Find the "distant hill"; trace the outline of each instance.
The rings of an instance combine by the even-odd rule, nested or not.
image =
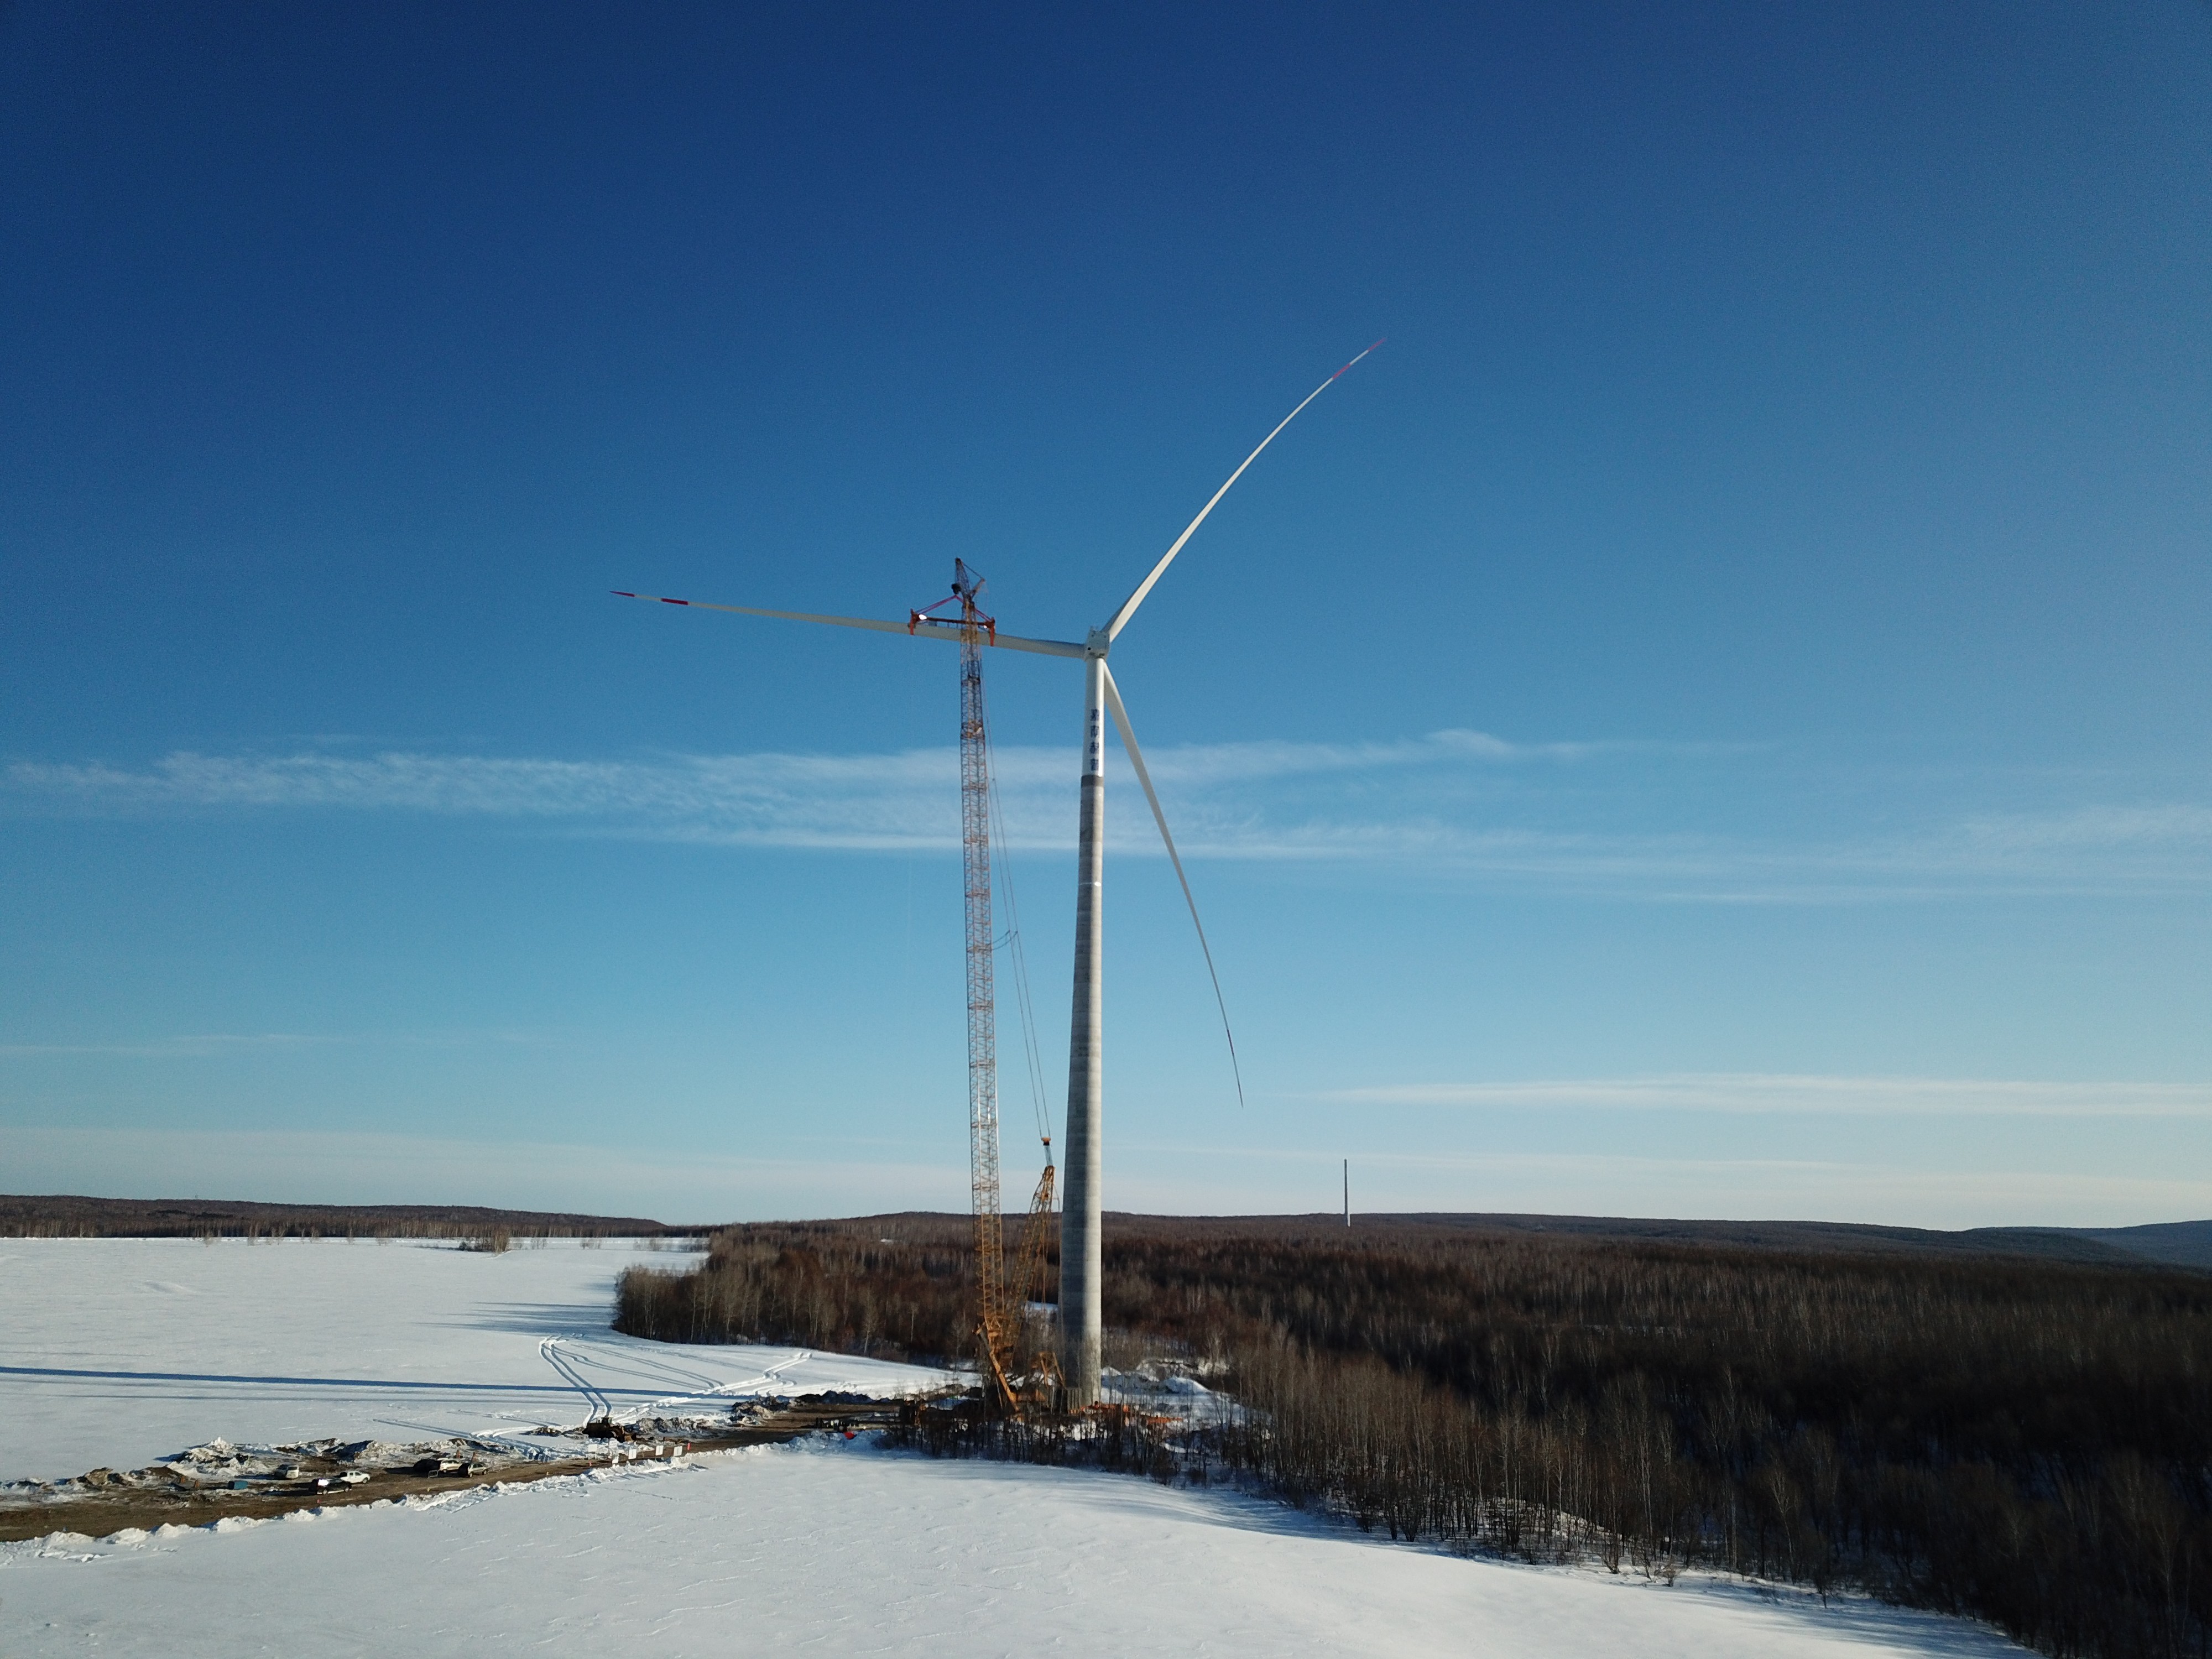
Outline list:
[[[2097,1237],[2057,1230],[1996,1227],[1946,1231],[1842,1223],[1779,1220],[1750,1221],[1509,1215],[1452,1216],[1375,1216],[1376,1222],[1486,1226],[1504,1231],[1561,1233],[1597,1237],[1814,1252],[2010,1255],[2092,1262],[2122,1263],[2140,1255]]]
[[[2142,1224],[2128,1228],[2094,1230],[2062,1230],[2066,1237],[2091,1240],[2150,1260],[2166,1264],[2212,1269],[2212,1220]]]
[[[1362,1209],[1351,1218],[1354,1227],[1402,1232],[1494,1232],[1732,1248],[1923,1256],[2027,1256],[2123,1267],[2155,1263],[2165,1267],[2212,1267],[2212,1221],[2169,1221],[2144,1228],[1963,1228],[1954,1233],[1934,1228],[1886,1228],[1849,1221],[1715,1221],[1665,1217],[1596,1217],[1593,1214],[1490,1214],[1486,1212],[1370,1212]],[[1214,1237],[1225,1231],[1270,1237],[1344,1228],[1341,1214],[1277,1214],[1273,1217],[1166,1217],[1118,1212],[1105,1214],[1108,1229],[1158,1233],[1197,1227]]]
[[[2154,1261],[2167,1265],[2212,1266],[2212,1223],[2172,1224],[2179,1229],[2203,1229],[2206,1243],[2203,1257],[2159,1255],[2130,1242],[2136,1234],[2161,1231],[2144,1227],[2111,1232],[2057,1229],[1994,1228],[1944,1231],[1832,1222],[1627,1218],[1470,1212],[1354,1212],[1354,1228],[1524,1234],[1818,1253],[2020,1255],[2116,1266]],[[1341,1217],[1326,1212],[1298,1216],[1185,1218],[1110,1214],[1107,1224],[1149,1232],[1201,1223],[1208,1231],[1250,1229],[1255,1235],[1342,1226]]]
[[[1486,1227],[1514,1231],[1544,1231],[1617,1239],[1644,1239],[1796,1250],[1872,1252],[1904,1251],[1917,1254],[1996,1254],[2087,1262],[2145,1262],[2212,1269],[2212,1220],[2155,1224],[2118,1229],[1992,1227],[1945,1231],[1826,1222],[1691,1220],[1496,1215],[1446,1216],[1408,1215],[1371,1218],[1376,1222]]]
[[[1832,1222],[1627,1218],[1474,1212],[1355,1212],[1355,1228],[1557,1236],[1819,1253],[2014,1255],[2105,1265],[2152,1264],[2212,1270],[2212,1220],[2154,1224],[2116,1229],[2009,1227],[1942,1231]],[[473,1237],[501,1227],[517,1236],[643,1237],[699,1235],[722,1224],[672,1224],[653,1219],[459,1206],[304,1206],[226,1200],[105,1199],[76,1195],[0,1196],[0,1236],[115,1237],[368,1236]],[[1194,1228],[1217,1238],[1226,1231],[1259,1237],[1308,1236],[1343,1226],[1337,1213],[1190,1217],[1109,1212],[1109,1231],[1159,1235]],[[823,1220],[819,1226],[878,1231],[904,1239],[965,1239],[971,1222],[965,1213],[911,1212]]]
[[[1358,1212],[1353,1215],[1354,1231],[1416,1237],[1423,1232],[1531,1235],[1809,1253],[1905,1254],[1925,1256],[2005,1255],[2111,1266],[2160,1265],[2212,1268],[2212,1222],[2174,1223],[2115,1230],[2013,1227],[1944,1231],[1834,1222],[1600,1217],[1483,1212]],[[1213,1240],[1242,1235],[1258,1239],[1315,1239],[1343,1231],[1342,1216],[1334,1212],[1273,1215],[1176,1216],[1109,1211],[1104,1218],[1109,1237],[1188,1235]],[[957,1245],[968,1237],[969,1218],[963,1213],[911,1212],[790,1224],[906,1242]]]

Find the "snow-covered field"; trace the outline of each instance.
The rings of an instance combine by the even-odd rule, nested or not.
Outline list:
[[[713,1407],[738,1396],[851,1389],[884,1395],[932,1387],[945,1380],[939,1372],[787,1348],[680,1346],[634,1340],[608,1329],[616,1275],[628,1265],[690,1266],[691,1257],[635,1250],[623,1242],[587,1250],[568,1240],[489,1255],[428,1243],[0,1239],[0,1480],[67,1478],[98,1466],[127,1469],[219,1437],[240,1445],[328,1437],[409,1442],[448,1435],[518,1436],[539,1425],[576,1425],[607,1405],[619,1414],[659,1401]]]
[[[546,1481],[427,1504],[391,1504],[92,1546],[77,1540],[0,1547],[0,1621],[9,1655],[116,1654],[460,1655],[499,1650],[611,1655],[1067,1653],[1103,1656],[1303,1654],[1665,1659],[1871,1659],[1878,1654],[1983,1659],[2010,1650],[1968,1626],[1856,1601],[1830,1605],[1706,1582],[1665,1585],[1454,1559],[1378,1541],[1255,1500],[1170,1490],[1135,1478],[889,1455],[842,1443],[759,1450],[664,1468]]]
[[[1846,1599],[1832,1604],[1698,1577],[1673,1585],[1466,1559],[1386,1542],[1261,1499],[1095,1473],[935,1461],[877,1449],[865,1436],[249,1523],[0,1547],[0,1651],[9,1655],[464,1654],[517,1648],[605,1656],[780,1653],[1371,1654],[1575,1659],[1871,1659],[1874,1655],[1984,1659],[2019,1651],[1976,1626]],[[792,1393],[842,1386],[883,1391],[936,1380],[933,1373],[771,1350],[668,1349],[615,1339],[604,1328],[612,1274],[638,1255],[563,1247],[490,1257],[400,1245],[4,1242],[0,1246],[0,1364],[1,1456],[13,1476],[131,1465],[220,1434],[236,1441],[515,1428],[583,1414],[561,1364],[631,1407],[706,1388]]]

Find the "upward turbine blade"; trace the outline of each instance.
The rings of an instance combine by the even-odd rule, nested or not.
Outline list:
[[[1182,867],[1160,803],[1154,789],[1110,670],[1104,670],[1103,683],[1109,708],[1150,806],[1188,905],[1217,998],[1241,1108],[1245,1103],[1241,1082],[1241,1070],[1218,979],[1192,891]]]
[[[1325,389],[1385,341],[1378,339],[1330,376],[1288,415],[1240,465],[1181,534],[1154,568],[1105,625],[1104,631],[1109,642],[1123,628],[1146,597],[1193,534],[1249,465],[1285,427]]]

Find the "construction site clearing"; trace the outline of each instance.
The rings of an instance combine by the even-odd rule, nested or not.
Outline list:
[[[882,1399],[848,1391],[740,1400],[726,1413],[590,1419],[580,1425],[538,1426],[530,1443],[460,1435],[409,1442],[321,1440],[276,1445],[236,1445],[219,1438],[132,1471],[97,1468],[64,1480],[0,1482],[0,1544],[66,1534],[97,1539],[130,1531],[211,1526],[227,1519],[269,1519],[299,1511],[428,1497],[620,1468],[627,1465],[790,1442],[816,1434],[856,1436],[895,1428],[918,1430],[924,1435],[1000,1414],[990,1393],[947,1389],[929,1395]],[[1108,1376],[1116,1399],[1071,1416],[1032,1407],[1023,1415],[1067,1430],[1131,1430],[1164,1438],[1230,1403],[1182,1376],[1156,1376],[1149,1369]],[[546,1441],[574,1443],[573,1453],[547,1446]]]
[[[345,1506],[582,1474],[636,1462],[790,1441],[814,1432],[853,1435],[912,1418],[921,1402],[832,1393],[738,1402],[726,1416],[654,1417],[619,1423],[602,1417],[575,1426],[541,1426],[533,1437],[573,1440],[574,1454],[489,1439],[455,1437],[407,1443],[319,1441],[275,1446],[236,1446],[221,1438],[134,1471],[98,1468],[69,1480],[0,1484],[0,1543],[65,1533],[100,1538],[132,1528],[207,1526],[230,1517],[265,1519],[302,1510]]]

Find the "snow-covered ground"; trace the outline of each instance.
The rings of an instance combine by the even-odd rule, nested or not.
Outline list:
[[[338,1656],[538,1650],[590,1656],[781,1654],[1378,1655],[1494,1659],[1875,1659],[1875,1655],[1984,1659],[2017,1651],[1969,1626],[1853,1600],[1830,1604],[1703,1580],[1663,1584],[1461,1559],[1381,1541],[1253,1499],[1166,1489],[1134,1477],[928,1459],[872,1450],[866,1440],[702,1458],[691,1465],[539,1482],[424,1504],[390,1504],[94,1545],[65,1539],[0,1548],[0,1624],[9,1655]]]
[[[878,1449],[866,1436],[615,1470],[461,1494],[90,1541],[65,1536],[0,1547],[0,1652],[17,1656],[455,1655],[533,1647],[557,1654],[975,1653],[1480,1656],[1486,1659],[1990,1659],[2020,1651],[1974,1626],[1848,1599],[1832,1603],[1693,1577],[1670,1587],[1587,1570],[1529,1569],[1398,1546],[1261,1499],[1091,1472],[945,1462]],[[691,1394],[797,1393],[843,1387],[879,1393],[937,1382],[935,1373],[778,1349],[672,1348],[627,1342],[605,1328],[614,1273],[649,1255],[562,1246],[489,1257],[407,1244],[0,1241],[0,1476],[129,1467],[220,1435],[238,1442],[500,1431],[579,1419],[590,1407],[570,1374],[628,1408]]]
[[[611,1405],[618,1415],[663,1401],[713,1409],[740,1396],[851,1389],[884,1395],[936,1386],[939,1372],[787,1348],[672,1346],[630,1340],[609,1330],[615,1276],[628,1265],[689,1266],[696,1258],[637,1250],[620,1241],[587,1250],[568,1240],[489,1255],[428,1243],[0,1239],[0,1480],[65,1478],[100,1466],[131,1469],[218,1437],[242,1445],[326,1437],[410,1441],[449,1435],[514,1436],[542,1425],[573,1425]]]

